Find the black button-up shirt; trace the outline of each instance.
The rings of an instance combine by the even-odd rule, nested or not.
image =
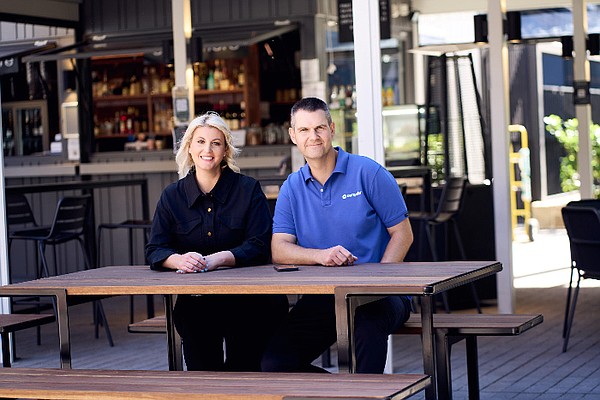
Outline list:
[[[158,202],[153,220],[150,239],[146,247],[146,256],[152,269],[161,269],[164,260],[174,253],[181,254],[192,251],[205,255],[227,250],[233,252],[236,266],[260,265],[270,262],[270,244],[272,232],[272,220],[267,201],[258,181],[250,177],[237,173],[226,167],[211,193],[203,194],[196,181],[194,172],[190,172],[185,178],[171,184],[165,188]]]

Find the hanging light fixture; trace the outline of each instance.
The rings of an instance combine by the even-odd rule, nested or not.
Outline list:
[[[562,48],[562,57],[565,58],[572,58],[573,56],[573,40],[572,36],[563,36],[559,39],[561,40]]]
[[[477,43],[488,43],[488,36],[487,15],[485,14],[474,15],[474,33],[475,31],[474,42]]]
[[[507,39],[509,42],[516,43],[520,42],[522,40],[521,33],[521,16],[520,12],[516,11],[506,12],[506,26],[505,32],[507,35]]]
[[[521,14],[517,10],[512,12],[507,12],[504,22],[504,32],[507,36],[507,41],[514,43],[520,42],[522,40],[521,33]],[[487,15],[485,14],[474,15],[474,43],[488,43],[488,30]]]

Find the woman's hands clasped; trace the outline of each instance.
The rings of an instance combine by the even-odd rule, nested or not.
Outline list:
[[[210,270],[208,263],[206,259],[202,254],[195,252],[190,252],[182,254],[174,254],[170,256],[168,260],[170,265],[175,269],[177,273],[187,273],[206,272]]]

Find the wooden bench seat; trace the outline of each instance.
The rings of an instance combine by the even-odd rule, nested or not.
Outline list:
[[[147,319],[128,324],[128,332],[133,333],[166,333],[166,318],[163,314],[152,318]]]
[[[55,321],[54,315],[48,314],[17,314],[0,314],[0,338],[2,342],[2,353],[3,367],[7,368],[11,366],[11,347],[9,338],[9,334],[21,330],[41,325]]]
[[[537,314],[433,314],[433,326],[436,338],[436,368],[439,394],[441,398],[452,398],[451,357],[451,346],[464,338],[466,342],[467,372],[468,380],[469,400],[479,400],[479,383],[477,341],[477,336],[516,336],[543,322],[543,315]],[[393,334],[421,334],[421,316],[413,313],[405,325]]]
[[[452,391],[451,368],[450,358],[452,345],[464,339],[466,340],[467,369],[470,400],[479,399],[479,382],[477,340],[477,336],[516,336],[541,323],[544,317],[540,314],[457,314],[434,314],[433,326],[436,337],[436,348],[438,392],[447,398],[451,398]],[[137,322],[129,325],[129,332],[144,333],[166,333],[166,321],[164,316],[158,316],[153,318]],[[417,314],[412,314],[407,322],[393,335],[412,334],[421,334],[421,316]]]
[[[332,374],[283,373],[214,372],[105,370],[48,369],[13,368],[15,369],[0,369],[0,398],[69,399],[159,399],[186,400],[195,399],[218,400],[246,399],[251,400],[283,400],[315,398],[322,399],[404,399],[424,389],[431,383],[429,376],[417,374],[394,375]]]

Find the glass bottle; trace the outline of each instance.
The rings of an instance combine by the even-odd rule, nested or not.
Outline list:
[[[150,85],[151,94],[158,94],[160,91],[160,79],[156,71],[156,67],[151,67],[149,71],[150,71],[150,79],[151,87]]]
[[[245,84],[245,68],[243,63],[241,64],[240,64],[237,77],[237,83],[240,88],[243,88]]]
[[[392,87],[388,87],[385,92],[386,103],[389,107],[390,106],[395,104],[394,97],[394,91]]]
[[[150,86],[150,82],[148,72],[148,68],[144,66],[143,73],[141,79],[141,93],[144,94],[149,94],[151,89]]]
[[[215,88],[215,83],[214,74],[213,70],[210,70],[208,74],[208,76],[206,86],[207,90],[214,90]]]
[[[351,85],[347,85],[346,87],[345,100],[345,108],[347,109],[351,109],[353,105],[352,91],[352,87]]]
[[[221,81],[223,78],[220,61],[219,59],[215,60],[215,66],[213,74],[214,84],[214,89],[220,89],[221,87]]]
[[[201,89],[200,84],[200,71],[199,64],[194,64],[193,67],[193,71],[194,77],[193,82],[194,80],[194,91],[198,91]]]
[[[339,105],[339,107],[337,108],[344,109],[346,106],[346,92],[345,87],[344,85],[340,85],[339,88],[337,98]]]
[[[339,103],[337,99],[338,92],[338,88],[337,85],[334,85],[331,90],[330,97],[330,101],[329,108],[332,109],[339,109]]]
[[[207,88],[208,68],[206,63],[200,63],[199,66],[199,80],[200,90],[206,90]]]
[[[104,71],[100,93],[103,96],[109,95],[108,76],[107,70],[105,69]]]

